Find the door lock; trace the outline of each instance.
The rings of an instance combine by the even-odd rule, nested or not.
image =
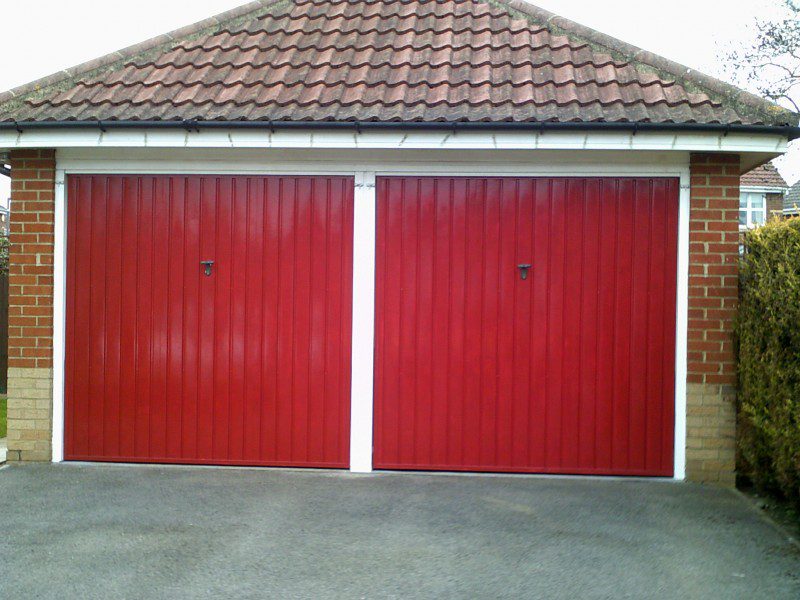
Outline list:
[[[214,264],[214,260],[208,260],[204,261],[201,261],[201,266],[202,264],[204,268],[204,272],[205,276],[210,276],[212,273],[212,269]]]
[[[529,270],[533,267],[531,264],[520,264],[519,263],[518,268],[520,271],[520,275],[522,280],[526,280],[528,277]]]

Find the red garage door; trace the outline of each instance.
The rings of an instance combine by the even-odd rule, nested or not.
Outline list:
[[[345,177],[70,176],[68,183],[68,226],[65,457],[74,460],[337,467],[348,467],[352,262],[353,181]]]
[[[673,471],[674,368],[678,195],[679,183],[674,179],[590,178],[381,178],[378,183],[375,468],[670,476]]]

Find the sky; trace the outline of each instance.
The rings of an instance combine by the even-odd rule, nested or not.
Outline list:
[[[137,0],[133,3],[116,0],[38,0],[34,2],[3,2],[0,42],[0,56],[4,57],[0,75],[0,92],[71,66],[81,63],[240,5],[245,0]],[[711,75],[723,78],[725,49],[745,42],[753,37],[755,18],[776,15],[781,0],[674,0],[658,3],[648,3],[636,0],[535,0],[534,4],[615,37]],[[795,146],[787,157],[777,161],[779,169],[790,183],[800,179],[800,146]],[[0,199],[8,198],[8,179],[0,175]]]

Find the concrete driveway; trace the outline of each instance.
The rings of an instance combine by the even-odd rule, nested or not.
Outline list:
[[[672,482],[397,474],[358,476],[342,473],[109,466],[7,466],[0,471],[0,598],[228,598],[265,597],[288,598],[793,598],[800,598],[800,551],[734,492]]]

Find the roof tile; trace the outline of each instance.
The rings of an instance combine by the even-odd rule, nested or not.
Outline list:
[[[238,8],[227,21],[219,18],[204,22],[205,30],[186,30],[171,43],[140,44],[120,60],[96,60],[95,68],[59,82],[49,78],[49,88],[0,97],[0,120],[253,120],[500,121],[614,121],[776,124],[768,119],[791,120],[784,111],[771,118],[767,103],[751,99],[759,110],[743,110],[720,91],[684,83],[690,78],[645,64],[626,45],[513,0],[296,0],[271,3],[261,0],[248,12]]]
[[[784,197],[783,204],[783,210],[785,214],[796,216],[800,215],[800,180],[792,186]]]
[[[787,189],[788,186],[786,182],[772,163],[766,163],[742,175],[740,182],[740,186],[761,187],[770,187]]]

